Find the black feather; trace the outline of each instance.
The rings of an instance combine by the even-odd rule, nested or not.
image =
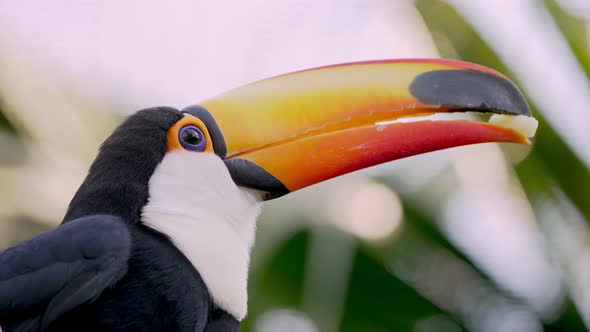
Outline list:
[[[158,107],[142,110],[127,118],[101,146],[98,156],[90,168],[88,176],[70,203],[64,222],[84,216],[96,214],[109,214],[119,216],[128,223],[138,223],[142,207],[146,204],[148,197],[148,183],[156,167],[164,157],[167,147],[167,131],[175,123],[184,116],[176,109],[165,107]]]
[[[140,111],[126,119],[102,145],[86,179],[73,198],[61,226],[54,230],[0,254],[0,321],[5,332],[22,331],[191,331],[239,331],[239,322],[222,310],[214,308],[212,299],[199,273],[180,251],[166,236],[140,223],[140,213],[148,199],[150,178],[167,151],[167,131],[184,115],[173,108],[160,107]],[[101,217],[97,215],[111,215],[117,217]]]
[[[104,289],[112,285],[125,274],[131,246],[131,240],[126,226],[119,218],[111,216],[93,216],[80,219],[37,236],[30,240],[19,244],[5,251],[0,257],[0,321],[10,326],[22,320],[34,317],[40,317],[34,321],[43,328],[47,326],[58,317],[77,306],[95,299]]]

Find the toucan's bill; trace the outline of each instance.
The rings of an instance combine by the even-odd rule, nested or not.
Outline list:
[[[184,110],[205,119],[216,151],[224,160],[235,182],[239,185],[268,192],[271,198],[350,172],[389,161],[431,151],[463,145],[488,142],[506,142],[529,144],[536,130],[536,123],[522,94],[510,80],[498,72],[478,65],[456,61],[455,60],[389,60],[341,64],[296,72],[256,82],[230,91]],[[439,113],[451,113],[472,112],[493,114],[489,122],[451,119],[440,120],[428,117]]]

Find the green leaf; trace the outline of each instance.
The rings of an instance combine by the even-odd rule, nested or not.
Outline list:
[[[547,8],[553,17],[556,23],[569,44],[573,52],[584,69],[587,75],[590,76],[590,38],[587,25],[587,22],[572,15],[565,10],[554,0],[545,0],[544,2]]]
[[[390,272],[380,258],[375,256],[369,248],[361,246],[356,251],[348,288],[341,327],[341,331],[413,331],[416,323],[430,317],[443,317],[446,321],[455,322],[454,318],[448,315]],[[307,229],[299,232],[284,241],[268,259],[259,270],[252,273],[249,294],[249,315],[242,325],[243,331],[252,331],[256,318],[267,310],[283,308],[302,310],[302,299],[304,288],[306,261],[310,244],[311,232]],[[322,312],[314,312],[312,316],[321,316]],[[331,232],[339,232],[334,228]],[[460,326],[459,322],[454,326]]]
[[[0,130],[4,130],[10,133],[15,134],[17,133],[15,128],[14,127],[9,121],[2,111],[1,105],[3,105],[0,102]]]
[[[273,254],[262,264],[258,270],[251,271],[249,286],[249,314],[243,325],[246,332],[253,322],[251,318],[259,316],[266,310],[286,307],[295,308],[300,307],[302,298],[303,288],[303,283],[305,279],[305,266],[307,251],[310,240],[310,233],[301,231],[295,234],[291,237],[283,240]]]
[[[449,321],[455,322],[457,326],[461,326],[458,322],[445,314],[441,310],[387,270],[382,262],[367,254],[364,250],[360,250],[357,254],[350,282],[349,292],[341,331],[414,331],[414,326],[420,321],[435,316],[444,316]]]
[[[590,172],[571,149],[555,131],[544,117],[536,111],[534,102],[529,98],[533,111],[540,124],[534,147],[530,155],[516,168],[518,176],[529,198],[534,198],[538,195],[550,193],[553,186],[558,186],[585,216],[586,220],[590,220]],[[423,17],[443,57],[456,58],[481,64],[493,68],[510,76],[514,77],[495,52],[453,8],[444,2],[429,0],[417,0],[416,4],[419,11]],[[559,318],[552,322],[548,322],[543,328],[547,331],[586,331],[584,324],[574,305],[569,301],[565,310]],[[558,20],[562,29],[568,36],[568,41],[588,72],[588,62],[587,53],[582,52],[584,48],[582,39],[588,39],[584,34],[577,34],[580,30],[580,22],[566,23],[566,18],[562,16]],[[557,9],[553,8],[554,16]],[[558,15],[565,15],[562,11]]]
[[[586,220],[590,220],[590,172],[580,160],[573,153],[565,143],[542,117],[538,117],[540,126],[537,135],[533,152],[523,162],[516,166],[517,173],[522,184],[529,197],[533,198],[540,194],[547,194],[551,192],[551,186],[558,185],[561,189],[583,214]]]
[[[532,153],[519,169],[527,169],[518,173],[529,194],[533,192],[529,189],[543,190],[543,183],[547,184],[552,183],[559,185],[566,194],[582,212],[587,220],[590,220],[590,171],[579,159],[545,119],[536,109],[532,100],[528,98],[534,115],[539,121],[539,128]],[[425,0],[418,0],[417,6],[433,36],[436,44],[444,44],[444,47],[439,47],[441,54],[445,57],[457,56],[461,59],[493,68],[513,78],[509,69],[505,66],[492,48],[488,46],[469,24],[449,5],[439,1]],[[456,53],[443,53],[450,48]],[[514,80],[518,86],[518,80]]]

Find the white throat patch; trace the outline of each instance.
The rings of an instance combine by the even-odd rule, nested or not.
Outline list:
[[[236,186],[222,160],[214,154],[183,151],[174,151],[166,154],[150,180],[149,187],[149,201],[142,211],[142,223],[168,236],[176,246],[190,261],[202,277],[216,305],[241,320],[247,315],[247,281],[250,258],[250,251],[254,241],[256,221],[261,209],[260,199],[256,192]]]

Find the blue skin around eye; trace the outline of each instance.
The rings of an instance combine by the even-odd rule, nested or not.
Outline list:
[[[201,129],[193,125],[189,125],[187,126],[182,128],[179,132],[179,140],[181,144],[185,149],[193,151],[201,152],[205,150],[207,144],[205,136]],[[200,135],[202,138],[201,142],[195,145],[190,144],[183,141],[182,137],[184,132],[189,129],[193,129],[197,131]]]

